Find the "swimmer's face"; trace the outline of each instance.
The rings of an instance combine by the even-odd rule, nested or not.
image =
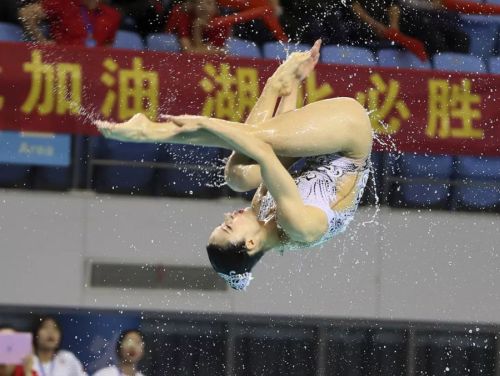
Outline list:
[[[39,348],[45,350],[50,350],[55,351],[59,347],[61,339],[61,332],[56,322],[51,319],[46,319],[40,327],[36,336],[36,340]]]
[[[250,207],[229,213],[224,214],[224,220],[222,224],[215,228],[209,238],[209,243],[223,247],[229,246],[231,244],[236,244],[245,241],[247,242],[258,234],[262,227],[261,223],[258,221],[254,212]],[[248,245],[247,243],[247,248],[251,248]]]

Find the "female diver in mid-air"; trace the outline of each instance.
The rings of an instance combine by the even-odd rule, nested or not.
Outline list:
[[[268,80],[259,99],[244,124],[200,116],[171,116],[163,123],[156,123],[139,114],[123,124],[96,122],[100,132],[106,137],[123,141],[190,144],[226,148],[233,151],[225,167],[225,180],[234,191],[248,191],[258,187],[250,207],[225,215],[223,223],[214,229],[209,238],[207,249],[210,261],[214,269],[233,289],[244,290],[252,279],[251,269],[268,250],[282,251],[316,246],[325,242],[346,229],[356,210],[368,178],[373,134],[367,112],[355,99],[342,97],[322,100],[296,110],[298,85],[314,68],[319,58],[320,40],[307,52],[293,53]],[[305,159],[304,167],[292,176],[288,169],[300,159]],[[273,118],[276,102],[281,97],[280,103]]]

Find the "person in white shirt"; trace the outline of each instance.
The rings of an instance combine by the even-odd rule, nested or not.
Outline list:
[[[49,316],[41,318],[37,321],[33,332],[33,337],[35,353],[34,360],[33,369],[39,376],[87,376],[80,361],[76,357],[73,353],[65,350],[61,350],[60,346],[62,335],[61,327],[55,318]]]
[[[120,335],[116,345],[116,350],[117,364],[97,371],[93,376],[145,376],[137,370],[138,364],[142,359],[144,355],[144,350],[145,346],[143,333],[136,329],[123,331]]]

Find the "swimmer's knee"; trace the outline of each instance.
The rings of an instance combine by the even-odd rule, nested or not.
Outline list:
[[[233,191],[240,192],[245,192],[246,184],[241,167],[237,165],[233,165],[231,166],[226,166],[225,171],[225,180],[227,184]]]
[[[225,172],[225,180],[228,186],[233,190],[237,192],[246,192],[256,188],[259,184],[253,181],[251,172],[249,174],[248,167],[250,166],[245,166],[236,164],[226,165]]]

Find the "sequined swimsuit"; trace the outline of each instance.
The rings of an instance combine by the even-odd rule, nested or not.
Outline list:
[[[280,251],[293,250],[317,246],[326,242],[336,235],[342,233],[352,220],[360,201],[369,176],[370,168],[370,161],[369,157],[365,160],[361,161],[333,154],[305,158],[305,166],[293,175],[304,204],[316,207],[324,211],[327,216],[329,225],[328,229],[320,239],[312,243],[305,243],[288,240]],[[337,200],[337,186],[341,178],[349,174],[356,174],[357,178],[353,189],[356,190],[353,202],[347,208],[340,210],[332,210],[332,205]],[[262,198],[258,216],[258,220],[265,221],[275,215],[276,204],[274,199],[268,191]]]

